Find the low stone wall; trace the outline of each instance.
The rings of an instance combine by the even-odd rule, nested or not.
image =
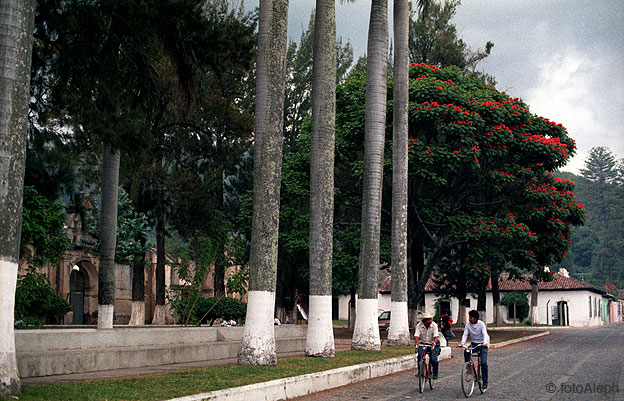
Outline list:
[[[15,332],[18,369],[22,378],[98,371],[125,368],[130,368],[209,360],[216,362],[236,359],[244,327],[124,327],[108,330],[86,329],[63,329],[19,330]],[[304,353],[307,326],[282,325],[275,327],[276,346],[278,354]]]

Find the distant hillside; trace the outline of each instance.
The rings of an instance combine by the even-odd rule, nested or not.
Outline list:
[[[590,181],[581,176],[565,172],[558,172],[559,177],[570,179],[576,183],[575,193],[579,202],[584,204],[587,212],[586,226],[576,228],[574,231],[572,247],[562,264],[552,266],[553,271],[562,266],[569,270],[573,277],[581,279],[600,286],[614,284],[619,288],[624,288],[624,223],[624,186],[616,184],[601,184]]]

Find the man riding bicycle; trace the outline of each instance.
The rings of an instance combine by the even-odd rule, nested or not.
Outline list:
[[[420,369],[420,362],[424,355],[425,348],[419,346],[420,341],[432,345],[431,359],[433,370],[433,379],[438,379],[438,357],[440,353],[440,343],[438,339],[439,336],[437,324],[433,320],[433,314],[425,312],[422,316],[420,322],[416,325],[415,334],[416,351],[418,355],[418,361],[419,375],[421,374]]]
[[[490,340],[485,323],[479,319],[479,313],[475,310],[471,310],[469,313],[469,321],[465,326],[461,341],[458,347],[464,347],[464,346],[469,334],[470,336],[472,344],[483,344],[478,347],[476,352],[480,352],[481,364],[481,369],[483,381],[483,390],[487,389],[488,383],[488,368],[487,361],[488,349]],[[466,348],[464,352],[464,358],[467,364],[470,360],[472,349]]]

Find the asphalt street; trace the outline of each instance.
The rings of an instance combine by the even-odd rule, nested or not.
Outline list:
[[[484,400],[624,400],[624,324],[590,328],[568,329],[549,328],[551,335],[497,349],[490,350],[488,359],[489,371],[489,388],[485,394],[480,394],[476,387],[471,399]],[[461,389],[460,375],[463,358],[461,349],[453,348],[453,358],[440,362],[440,376],[434,389],[426,388],[423,394],[419,393],[414,370],[404,372],[358,383],[296,399],[300,401],[323,400],[347,401],[352,400],[412,400],[416,399],[437,400],[460,400],[465,399]]]

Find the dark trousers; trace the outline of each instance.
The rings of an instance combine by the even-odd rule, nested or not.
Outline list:
[[[479,347],[479,351],[481,360],[481,368],[483,383],[486,384],[488,383],[488,367],[487,363],[488,347]],[[465,362],[470,362],[471,352],[468,348],[464,352],[464,356]]]
[[[438,374],[438,368],[439,366],[438,357],[440,353],[440,344],[439,340],[438,340],[435,345],[435,346],[432,350],[431,356],[431,360],[433,369],[433,374],[436,375]],[[424,355],[424,353],[425,349],[421,347],[418,347],[418,370],[419,368],[418,374],[420,375],[421,374],[420,369],[420,362]]]

